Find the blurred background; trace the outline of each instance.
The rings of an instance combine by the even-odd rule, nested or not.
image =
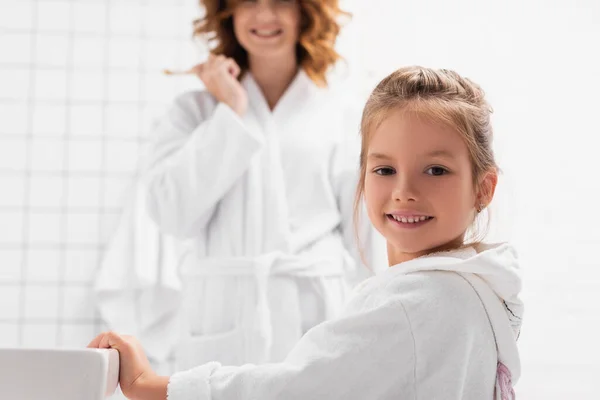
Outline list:
[[[494,108],[495,147],[502,174],[492,212],[491,241],[509,240],[515,244],[522,258],[526,312],[520,343],[523,373],[516,392],[521,399],[598,399],[596,379],[600,372],[600,261],[597,251],[600,247],[600,180],[595,174],[599,140],[600,84],[600,2],[593,0],[424,0],[341,0],[342,7],[353,14],[339,39],[338,49],[345,59],[332,73],[332,83],[345,85],[348,91],[364,100],[380,78],[403,65],[451,68],[481,84]],[[185,69],[206,59],[207,47],[191,41],[191,21],[202,14],[196,0],[0,0],[0,347],[83,347],[104,327],[94,307],[91,288],[107,241],[111,236],[136,175],[151,124],[179,92],[202,87],[196,77],[163,75],[164,68]]]

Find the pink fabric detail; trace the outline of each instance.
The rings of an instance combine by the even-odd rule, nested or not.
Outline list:
[[[500,395],[500,400],[515,400],[516,396],[512,385],[511,376],[510,370],[506,366],[500,362],[498,362],[497,370],[496,389]]]

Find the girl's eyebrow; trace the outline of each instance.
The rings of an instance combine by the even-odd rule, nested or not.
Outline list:
[[[432,157],[442,157],[451,158],[451,159],[455,158],[454,154],[449,151],[445,150],[436,150],[427,154],[427,156]]]
[[[445,150],[436,150],[427,154],[428,157],[442,157],[451,158],[451,159],[455,158],[454,154],[449,151]],[[368,153],[368,158],[377,159],[390,160],[394,159],[393,158],[389,156],[382,153],[370,153],[369,155]]]
[[[387,160],[391,160],[393,158],[391,157],[381,153],[370,153],[369,155],[368,153],[368,158],[379,159]]]

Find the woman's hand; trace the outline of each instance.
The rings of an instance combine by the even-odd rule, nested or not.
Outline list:
[[[88,346],[88,348],[112,348],[118,350],[120,362],[119,382],[121,390],[126,397],[130,399],[159,400],[166,400],[167,396],[167,387],[169,378],[157,376],[152,369],[148,360],[139,342],[133,337],[119,334],[112,332],[106,332],[97,336]]]
[[[248,103],[248,97],[245,90],[237,79],[240,73],[240,68],[234,60],[221,55],[214,55],[211,53],[208,60],[205,63],[197,65],[191,69],[203,82],[208,90],[217,100],[230,106],[238,115],[242,116],[246,111]]]

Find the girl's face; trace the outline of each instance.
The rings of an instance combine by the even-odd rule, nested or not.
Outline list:
[[[386,238],[388,245],[388,257],[391,265],[412,259],[428,253],[462,244],[465,232],[474,219],[477,206],[481,203],[487,205],[491,199],[497,178],[495,174],[486,175],[484,185],[490,185],[491,191],[487,198],[478,198],[474,189],[470,159],[467,146],[457,132],[449,128],[411,116],[398,109],[389,114],[372,134],[368,144],[365,177],[365,200],[369,216],[376,229]]]
[[[299,2],[295,0],[241,0],[235,8],[233,14],[234,31],[237,39],[241,45],[248,53],[250,57],[267,58],[273,58],[294,56],[299,35],[301,12]]]

